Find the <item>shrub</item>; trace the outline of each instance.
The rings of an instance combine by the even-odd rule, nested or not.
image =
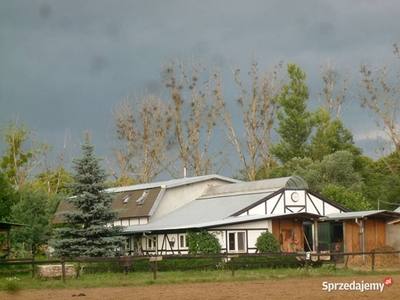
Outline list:
[[[279,244],[277,240],[273,235],[273,234],[267,231],[262,233],[261,234],[257,239],[256,244],[257,249],[260,253],[264,253],[279,252]]]
[[[206,231],[202,231],[198,233],[192,232],[187,232],[187,238],[189,245],[189,253],[194,254],[217,254],[221,252],[221,246],[215,234]]]

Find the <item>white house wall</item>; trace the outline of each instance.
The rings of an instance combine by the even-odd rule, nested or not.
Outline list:
[[[271,198],[270,198],[254,207],[247,210],[240,214],[240,216],[255,215],[265,215],[263,214],[271,215],[291,213],[304,212],[312,213],[320,215],[325,215],[333,213],[339,213],[343,211],[335,207],[324,200],[306,192],[307,191],[301,190],[286,190],[286,191]],[[298,198],[293,198],[292,194],[297,192]]]
[[[310,194],[308,194],[306,198],[306,206],[307,212],[321,215],[325,215],[335,213],[339,213],[343,212],[339,209],[330,204],[315,196]]]
[[[204,191],[210,186],[216,186],[224,184],[228,182],[217,179],[213,179],[211,180],[194,183],[181,187],[170,188],[166,189],[162,197],[162,201],[159,202],[157,208],[154,213],[151,217],[151,222],[161,217],[194,200],[201,196]]]

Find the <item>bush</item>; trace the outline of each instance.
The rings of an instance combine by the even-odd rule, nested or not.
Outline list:
[[[187,233],[187,238],[189,245],[189,254],[219,254],[221,251],[221,246],[215,234],[206,231],[202,231],[198,233],[190,232]]]
[[[268,253],[279,252],[279,244],[276,238],[270,232],[266,231],[266,232],[261,233],[261,235],[257,238],[256,245],[257,248],[260,253]]]

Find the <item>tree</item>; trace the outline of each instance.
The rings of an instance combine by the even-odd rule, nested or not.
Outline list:
[[[21,190],[26,182],[28,182],[28,177],[38,166],[43,158],[43,153],[47,151],[51,146],[45,143],[40,143],[36,141],[36,133],[30,131],[25,125],[18,125],[17,121],[14,120],[8,123],[7,127],[3,130],[5,134],[1,136],[1,140],[6,143],[6,148],[4,149],[4,153],[1,159],[1,167],[9,179],[12,184],[17,190]]]
[[[320,108],[315,114],[315,122],[316,132],[312,135],[310,144],[307,151],[309,156],[314,160],[322,160],[326,156],[334,153],[338,151],[349,151],[355,155],[361,155],[362,151],[361,149],[355,146],[352,133],[347,129],[344,126],[340,119],[331,120],[330,114],[326,111]]]
[[[67,194],[70,192],[67,186],[72,180],[71,175],[66,171],[66,167],[69,162],[69,152],[70,132],[67,128],[64,137],[63,147],[56,157],[56,164],[50,163],[51,159],[49,158],[50,152],[50,147],[48,147],[41,153],[42,157],[37,157],[37,161],[39,161],[38,167],[41,172],[36,174],[32,186],[36,190],[43,190],[50,196],[61,193],[62,194]]]
[[[372,204],[363,196],[361,192],[350,191],[346,188],[342,186],[338,186],[333,184],[329,184],[324,186],[321,192],[321,194],[328,198],[333,200],[347,208],[351,210],[356,211],[370,210],[374,208]]]
[[[384,159],[390,153],[395,152],[400,159],[400,125],[398,115],[400,108],[400,68],[394,70],[386,66],[374,70],[366,64],[362,63],[360,69],[363,80],[359,83],[360,91],[359,99],[362,107],[366,109],[370,114],[371,118],[382,133],[383,132],[388,138],[388,142],[379,146],[379,152]],[[394,44],[394,52],[400,60],[400,54],[397,44]],[[398,169],[397,165],[393,166],[387,163],[390,169]],[[393,170],[392,171],[398,177],[400,175]]]
[[[13,243],[19,243],[31,246],[32,252],[36,254],[41,246],[47,243],[51,235],[51,221],[54,214],[56,205],[59,203],[59,198],[55,196],[50,198],[43,192],[35,192],[31,189],[25,188],[19,192],[19,200],[12,208],[11,218],[13,222],[23,224],[28,226],[23,226],[17,230],[12,230],[12,239]]]
[[[217,101],[221,111],[218,121],[221,128],[229,142],[238,156],[241,164],[241,168],[240,172],[243,176],[245,180],[255,180],[259,178],[258,174],[261,166],[263,173],[268,173],[274,164],[270,150],[272,143],[271,134],[275,120],[278,107],[277,96],[282,88],[283,81],[280,77],[280,73],[282,66],[282,62],[280,62],[271,69],[260,72],[258,62],[252,57],[250,70],[248,73],[250,81],[250,86],[248,87],[241,77],[239,68],[232,72],[234,77],[235,82],[239,88],[239,94],[236,98],[236,103],[241,113],[244,131],[236,126],[237,120],[233,121],[227,103],[224,99],[219,73],[215,73],[215,77],[217,81],[217,86],[214,92]]]
[[[95,157],[94,151],[94,147],[90,142],[90,135],[87,131],[85,134],[85,141],[82,145],[82,157],[73,160],[74,180],[72,186],[75,196],[67,199],[74,206],[75,210],[61,213],[65,221],[79,226],[73,226],[61,228],[57,228],[55,231],[57,239],[53,240],[51,243],[55,249],[56,255],[67,257],[96,257],[113,256],[117,255],[117,248],[124,246],[125,242],[125,238],[121,235],[122,227],[113,225],[117,217],[118,211],[108,209],[114,198],[114,196],[110,193],[105,192],[105,184],[107,177],[105,170],[101,168],[100,163],[101,159]]]
[[[346,111],[348,107],[343,107],[347,100],[348,88],[350,79],[348,73],[345,74],[341,83],[341,86],[339,86],[339,79],[340,75],[334,63],[328,60],[324,66],[320,66],[323,83],[323,91],[321,92],[317,91],[318,100],[322,109],[335,119],[340,119]]]
[[[283,164],[295,157],[299,157],[301,158],[306,156],[307,141],[310,135],[313,125],[312,114],[307,109],[307,101],[309,97],[308,88],[305,82],[306,74],[296,64],[288,63],[287,68],[290,80],[289,84],[285,84],[281,93],[278,98],[278,102],[281,107],[277,114],[277,118],[279,121],[276,131],[279,135],[281,139],[279,142],[271,147],[271,153]]]
[[[326,156],[320,161],[313,161],[310,157],[302,158],[294,158],[279,168],[277,168],[271,173],[276,177],[280,177],[296,175],[300,176],[305,179],[311,189],[320,193],[324,186],[331,184],[336,186],[340,186],[353,191],[361,191],[362,183],[362,178],[355,168],[356,160],[354,154],[348,151],[339,151]]]
[[[129,98],[119,105],[114,113],[117,145],[111,147],[115,157],[115,161],[119,170],[120,174],[115,171],[110,161],[108,163],[112,174],[117,181],[119,185],[126,185],[136,183],[152,182],[161,172],[165,170],[164,164],[168,154],[169,145],[167,139],[170,134],[170,129],[172,120],[171,113],[167,105],[153,94],[148,94],[141,99],[137,99],[135,104]]]
[[[11,212],[11,208],[17,201],[16,192],[9,181],[8,177],[2,172],[0,172],[0,221],[9,221],[10,216]]]
[[[214,100],[215,82],[215,75],[209,76],[205,73],[205,69],[199,62],[179,62],[171,60],[169,65],[164,67],[161,72],[163,84],[167,89],[169,94],[167,102],[170,106],[172,122],[169,143],[171,151],[168,153],[166,170],[175,178],[183,178],[185,167],[192,176],[198,176],[213,173],[218,173],[224,164],[223,145],[219,144],[219,149],[214,152],[210,151],[210,145],[214,137],[216,122],[220,112],[217,104]]]
[[[279,244],[277,240],[273,235],[273,234],[267,231],[266,232],[262,232],[260,236],[257,239],[256,244],[255,244],[260,253],[267,253],[278,252],[279,250]]]

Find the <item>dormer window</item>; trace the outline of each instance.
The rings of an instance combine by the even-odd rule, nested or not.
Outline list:
[[[128,202],[131,197],[131,196],[132,195],[128,194],[126,195],[122,198],[123,204],[129,203]]]
[[[136,200],[137,205],[143,205],[143,204],[145,201],[149,193],[149,190],[145,190],[140,198]]]

